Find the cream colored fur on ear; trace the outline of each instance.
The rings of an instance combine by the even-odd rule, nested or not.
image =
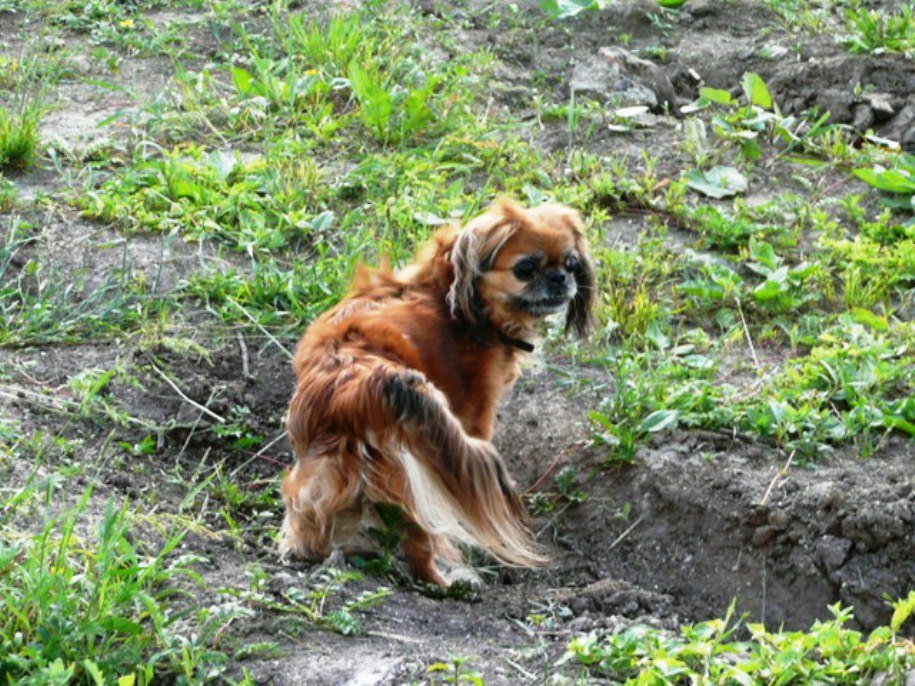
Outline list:
[[[446,298],[453,317],[462,318],[472,324],[480,323],[482,314],[479,309],[475,288],[477,281],[492,263],[499,251],[520,226],[523,209],[510,199],[500,199],[489,211],[469,222],[458,235],[451,253],[451,261],[454,268],[454,280]]]

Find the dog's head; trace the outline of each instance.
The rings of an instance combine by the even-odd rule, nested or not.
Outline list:
[[[513,201],[502,199],[486,213],[470,221],[457,236],[451,254],[454,276],[448,297],[453,316],[473,325],[495,325],[509,335],[526,335],[546,315],[566,310],[566,330],[573,329],[580,337],[587,333],[595,292],[592,268],[578,213],[564,205],[549,204],[526,210]]]

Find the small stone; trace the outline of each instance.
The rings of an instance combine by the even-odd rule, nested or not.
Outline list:
[[[585,633],[595,627],[595,620],[589,616],[586,611],[584,614],[572,620],[567,624],[566,628],[572,631]]]
[[[816,549],[817,554],[828,571],[833,571],[844,565],[853,544],[850,540],[830,535],[825,535],[817,542]]]
[[[70,60],[70,66],[75,72],[83,76],[92,74],[95,68],[95,66],[87,55],[78,54],[80,55],[74,55]]]
[[[846,123],[851,121],[851,106],[854,102],[854,98],[848,91],[835,89],[827,89],[817,95],[816,103],[820,108],[830,112],[832,123]]]
[[[768,520],[768,511],[766,505],[756,505],[747,517],[747,523],[751,526],[759,526]]]
[[[778,531],[782,531],[786,529],[790,522],[790,517],[787,512],[781,509],[773,509],[768,518],[769,524],[772,528]]]
[[[858,131],[864,132],[871,128],[874,123],[875,119],[874,113],[870,106],[862,103],[858,103],[853,106],[852,111],[852,127]]]
[[[718,12],[720,3],[716,0],[693,0],[693,2],[688,3],[686,6],[686,10],[694,17],[698,18],[712,15]]]
[[[910,97],[908,103],[895,116],[889,124],[882,128],[881,135],[887,138],[898,141],[906,151],[912,152],[915,151],[915,97]]]
[[[895,109],[892,104],[893,96],[886,93],[872,93],[863,95],[863,100],[872,108],[875,118],[879,122],[887,121],[893,117],[895,113]]]
[[[592,599],[580,597],[576,597],[569,600],[569,608],[574,615],[579,616],[585,615],[592,607]]]
[[[775,539],[777,532],[772,526],[764,526],[756,530],[751,541],[753,545],[758,547],[766,545],[770,543]]]
[[[177,426],[192,426],[200,417],[200,411],[188,404],[182,404],[175,416],[174,421]]]
[[[845,497],[844,493],[839,485],[831,481],[824,481],[813,484],[808,490],[808,497],[818,510],[836,508],[844,503]]]
[[[569,85],[571,92],[623,107],[644,105],[655,111],[661,110],[665,105],[672,106],[676,103],[675,90],[664,70],[656,64],[638,57],[625,49],[605,47],[600,49],[597,55],[590,56],[575,66]]]

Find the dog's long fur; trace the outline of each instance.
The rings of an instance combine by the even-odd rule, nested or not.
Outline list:
[[[491,442],[498,400],[518,375],[518,360],[548,309],[566,308],[566,326],[582,336],[586,331],[595,290],[579,215],[563,205],[545,205],[528,211],[505,199],[461,229],[451,227],[441,230],[416,262],[397,274],[388,269],[359,269],[349,296],[313,323],[298,346],[294,364],[298,382],[287,418],[287,430],[298,460],[283,482],[286,515],[281,536],[281,551],[303,557],[326,556],[338,547],[346,549],[371,503],[399,504],[411,522],[403,546],[417,579],[447,586],[435,558],[450,562],[461,560],[454,542],[477,544],[506,565],[535,566],[546,560],[524,523],[526,514],[513,482]],[[517,261],[532,254],[540,258],[539,272],[531,277]]]

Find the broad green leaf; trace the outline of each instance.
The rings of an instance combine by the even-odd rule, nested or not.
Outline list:
[[[331,228],[335,219],[335,215],[333,211],[327,210],[314,217],[311,221],[311,225],[313,230],[320,233],[327,233]]]
[[[781,285],[787,285],[788,281],[789,271],[788,267],[782,266],[775,270],[768,276],[768,280],[772,281]]]
[[[915,590],[911,590],[905,599],[899,601],[893,604],[894,612],[890,622],[890,626],[894,632],[898,632],[906,621],[915,611]]]
[[[915,438],[915,424],[899,417],[897,417],[886,415],[883,420],[885,426],[903,431],[904,431]]]
[[[710,356],[699,354],[692,354],[684,357],[682,361],[687,366],[694,369],[698,369],[707,370],[715,367],[715,362]]]
[[[760,284],[754,291],[755,298],[760,301],[766,301],[774,299],[787,290],[787,285],[783,282],[772,279],[767,279],[764,283]]]
[[[226,180],[231,174],[239,163],[235,154],[228,152],[222,152],[220,153],[214,153],[210,158],[213,168],[219,176],[220,180]]]
[[[788,406],[785,402],[772,398],[767,403],[773,418],[776,422],[781,423],[786,419],[788,412]]]
[[[94,661],[87,659],[83,660],[83,667],[85,671],[92,679],[97,686],[105,686],[104,674],[99,667]]]
[[[732,104],[735,101],[727,90],[705,87],[700,89],[700,97],[705,100],[719,104],[726,105]]]
[[[678,8],[684,5],[688,0],[657,0],[658,5],[662,7],[669,8]]]
[[[803,279],[814,273],[819,269],[819,265],[815,263],[804,262],[790,269],[790,276],[795,280]]]
[[[853,308],[851,311],[853,317],[856,322],[866,325],[873,329],[880,331],[886,331],[890,328],[886,317],[880,317],[871,311],[864,308]]]
[[[573,17],[585,10],[598,10],[603,7],[603,3],[599,0],[543,0],[541,3],[541,8],[554,19],[564,19]]]
[[[753,259],[773,271],[778,268],[779,261],[771,244],[765,241],[758,241],[752,238],[750,239],[750,254]]]
[[[719,284],[709,280],[686,280],[676,287],[676,290],[687,295],[713,300],[723,300],[726,295],[725,288]]]
[[[908,420],[915,421],[915,395],[913,395],[908,397],[899,399],[888,404],[887,409],[893,413],[899,415]]]
[[[596,410],[589,413],[589,419],[593,422],[610,431],[614,434],[618,433],[619,429],[615,426],[607,416]]]
[[[750,161],[755,161],[760,159],[763,155],[762,150],[754,138],[749,140],[746,140],[741,143],[741,150],[744,158]]]
[[[915,194],[909,196],[896,194],[898,195],[885,196],[882,201],[883,206],[896,210],[900,210],[910,212],[915,212]],[[909,220],[904,226],[912,226],[912,220]],[[915,232],[911,235],[915,236]]]
[[[645,334],[646,339],[654,345],[659,350],[664,350],[670,346],[671,342],[668,336],[665,335],[656,319],[648,327]]]
[[[143,626],[125,617],[115,616],[105,618],[99,622],[99,625],[107,630],[129,635],[138,635],[144,632]]]
[[[880,190],[893,193],[915,194],[915,180],[908,174],[900,170],[884,169],[880,167],[876,167],[872,169],[855,169],[853,174],[870,185]]]
[[[244,94],[248,94],[251,89],[251,84],[253,80],[253,75],[245,69],[240,67],[233,67],[231,71],[234,84],[240,93]]]
[[[658,410],[645,417],[638,427],[638,431],[653,433],[666,429],[675,427],[679,417],[679,411],[675,410]]]
[[[748,187],[747,178],[734,167],[724,166],[717,166],[705,172],[697,169],[690,170],[682,177],[688,186],[710,197],[719,198],[729,197],[746,191]]]
[[[751,72],[744,73],[743,84],[743,89],[748,99],[752,104],[767,110],[772,109],[773,103],[773,99],[768,87],[764,80],[758,74]]]
[[[171,189],[173,197],[176,199],[186,198],[196,200],[199,187],[195,182],[188,178],[175,178],[172,182],[172,188]]]

